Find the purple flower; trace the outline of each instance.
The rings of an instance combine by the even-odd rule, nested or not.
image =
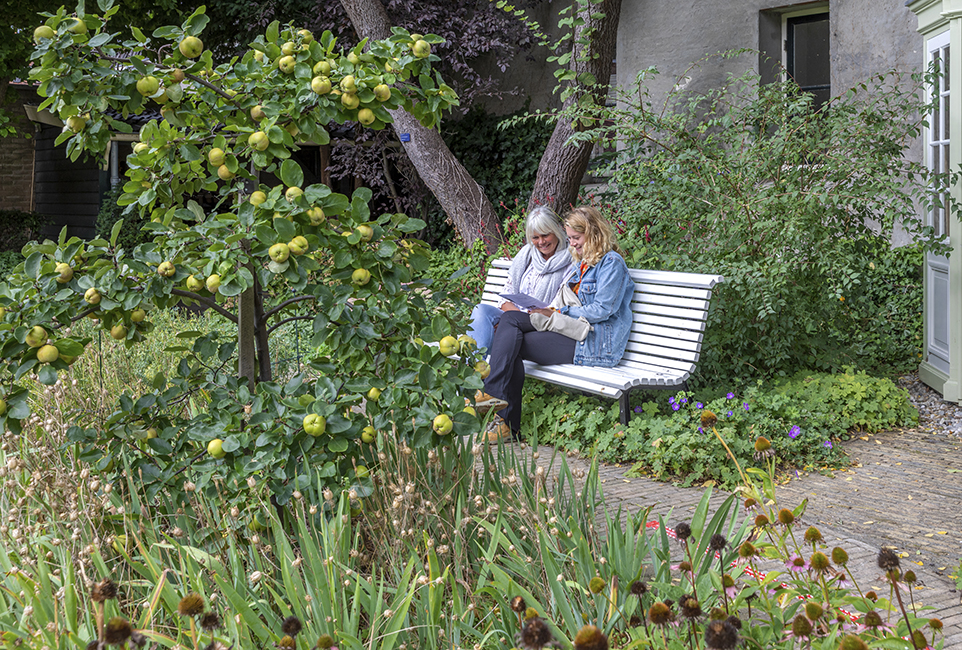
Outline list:
[[[725,398],[730,400],[734,398],[734,393],[732,392],[728,392]]]
[[[688,402],[687,398],[682,398],[680,401],[681,404],[686,404]]]
[[[829,440],[827,440],[823,442],[823,446],[830,449],[833,447],[832,442]]]
[[[697,402],[696,404],[696,408],[699,409],[703,409],[704,407],[702,403],[701,402]]]
[[[733,415],[733,411],[729,410],[726,414],[726,417],[732,417]]]
[[[635,413],[642,413],[642,409],[643,410],[641,406],[637,406],[633,409]]]
[[[743,405],[746,411],[749,411],[749,404],[747,403],[743,403]]]
[[[669,397],[669,403],[672,404],[676,401],[675,400],[674,396],[670,396],[672,397]]]
[[[702,427],[699,427],[698,430],[699,433],[702,434],[704,433],[704,431]]]
[[[672,410],[675,411],[679,410],[680,406],[678,405],[680,404],[672,403]]]
[[[808,562],[803,558],[794,552],[786,563],[788,570],[792,572],[803,572],[809,568]]]
[[[798,437],[801,433],[799,425],[795,425],[790,429],[789,434],[790,438],[794,439]]]

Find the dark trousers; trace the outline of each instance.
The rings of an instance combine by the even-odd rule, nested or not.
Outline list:
[[[520,430],[522,389],[525,376],[523,360],[530,360],[541,365],[551,365],[571,363],[574,355],[575,340],[554,332],[541,332],[534,328],[527,313],[516,311],[503,312],[494,336],[490,352],[491,371],[485,382],[485,392],[493,396],[507,401],[509,406],[498,413],[509,425],[513,433]]]

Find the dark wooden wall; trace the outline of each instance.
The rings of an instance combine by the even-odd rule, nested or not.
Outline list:
[[[66,224],[69,234],[85,238],[93,238],[102,195],[109,186],[109,174],[100,169],[101,164],[99,160],[81,157],[72,163],[66,155],[66,143],[54,147],[54,143],[61,130],[45,124],[37,134],[34,173],[34,208],[36,212],[49,216],[51,220],[50,235],[55,237]]]

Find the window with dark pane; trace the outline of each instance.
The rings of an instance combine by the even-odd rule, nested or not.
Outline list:
[[[801,90],[814,95],[816,107],[820,107],[829,101],[831,94],[830,71],[830,33],[828,12],[787,18],[787,39],[786,43],[787,59],[787,73],[799,86]]]

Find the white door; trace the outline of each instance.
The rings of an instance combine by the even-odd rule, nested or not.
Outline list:
[[[926,333],[923,357],[928,364],[942,373],[949,374],[949,266],[948,257],[927,253],[925,264],[925,276]],[[936,62],[943,73],[938,86],[932,89],[936,107],[929,117],[927,163],[930,169],[938,174],[949,170],[950,117],[949,112],[949,31],[928,40],[928,61]],[[949,215],[944,198],[940,196],[935,208],[926,214],[926,223],[934,228],[936,236],[948,235]]]

